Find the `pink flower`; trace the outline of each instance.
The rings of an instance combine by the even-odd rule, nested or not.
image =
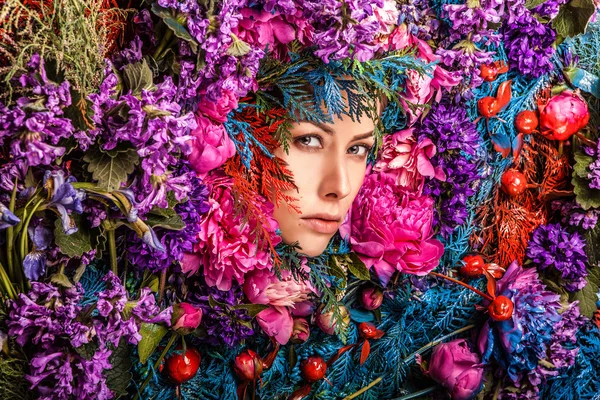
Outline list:
[[[267,216],[268,224],[259,228],[256,220],[251,218],[247,221],[242,220],[243,216],[234,209],[235,201],[231,190],[232,178],[216,176],[211,174],[205,182],[212,190],[208,202],[211,208],[201,219],[201,231],[199,235],[199,243],[194,247],[195,255],[185,255],[182,268],[185,273],[196,273],[202,264],[206,283],[210,286],[215,286],[221,290],[230,290],[233,279],[243,285],[246,274],[254,270],[270,270],[272,266],[272,257],[262,238],[257,236],[258,229],[265,231],[270,235],[271,244],[275,245],[279,243],[281,238],[275,234],[278,226],[276,221],[271,217],[273,205],[257,194],[253,204],[261,209],[261,214]]]
[[[450,342],[440,344],[433,349],[429,364],[429,369],[428,373],[431,378],[446,388],[453,400],[466,400],[474,398],[482,388],[484,368],[480,363],[479,355],[471,350],[468,343],[465,339],[457,339]]]
[[[442,96],[442,88],[449,89],[460,82],[460,78],[457,74],[453,74],[438,65],[434,65],[428,74],[420,75],[417,71],[411,70],[407,70],[407,78],[405,90],[401,97],[401,101],[409,115],[409,126],[413,125],[422,113],[422,108],[412,109],[408,107],[408,103],[420,105],[428,104],[432,99],[439,103]],[[417,51],[416,56],[426,62],[431,63],[439,61],[440,57],[434,54],[430,46],[424,41],[415,36],[409,32],[406,24],[402,24],[390,35],[388,44],[391,50],[399,50],[408,47],[416,47]]]
[[[295,344],[299,344],[303,343],[307,341],[310,335],[310,329],[307,320],[304,318],[293,318],[293,329],[291,337],[291,342]]]
[[[425,177],[434,178],[444,181],[446,177],[443,171],[440,167],[434,167],[430,160],[436,153],[436,146],[429,138],[425,138],[417,142],[412,135],[414,128],[409,128],[384,137],[383,149],[380,154],[379,159],[374,167],[374,171],[381,172],[385,172],[389,175],[395,176],[397,185],[401,186],[409,191],[414,192],[421,193],[425,182]]]
[[[256,270],[251,272],[247,275],[243,286],[244,292],[250,301],[255,304],[267,304],[277,306],[289,306],[294,307],[295,303],[306,301],[309,295],[312,291],[310,287],[307,283],[295,280],[289,271],[281,271],[281,281],[272,271],[262,270]]]
[[[287,45],[296,38],[303,44],[308,45],[312,36],[313,28],[302,15],[302,11],[298,10],[296,15],[282,15],[278,12],[259,11],[251,8],[245,8],[240,11],[243,18],[239,23],[234,32],[239,38],[254,47],[267,48],[272,52],[274,57],[280,59],[287,59]]]
[[[224,123],[227,119],[227,114],[238,106],[238,96],[232,91],[228,90],[224,90],[222,96],[217,102],[213,102],[203,96],[202,100],[198,104],[198,112],[210,118],[217,123]]]
[[[188,333],[192,331],[198,327],[201,321],[202,315],[202,309],[197,309],[190,304],[185,302],[182,302],[173,306],[172,323],[172,329],[177,331],[178,330]]]
[[[349,236],[353,249],[369,268],[373,267],[383,284],[387,283],[394,272],[398,271],[409,274],[425,275],[437,266],[444,250],[442,243],[433,238],[432,224],[434,203],[432,198],[404,191],[396,186],[394,177],[383,172],[367,176],[351,210],[350,224],[342,225],[339,232],[345,237]]]
[[[257,314],[256,319],[259,325],[268,336],[274,337],[277,342],[284,345],[289,341],[293,330],[293,319],[286,307],[271,306]]]
[[[235,154],[236,150],[234,143],[230,139],[222,125],[213,124],[210,120],[202,115],[196,114],[196,121],[198,125],[191,133],[194,139],[190,141],[192,150],[188,157],[191,165],[200,177],[205,177],[208,172],[223,165],[227,159],[231,158]]]

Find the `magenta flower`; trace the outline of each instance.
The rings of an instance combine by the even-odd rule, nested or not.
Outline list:
[[[293,318],[293,329],[291,337],[291,342],[295,344],[300,344],[306,342],[310,336],[310,330],[308,322],[305,318]]]
[[[188,333],[192,331],[198,327],[201,321],[202,317],[202,309],[196,308],[190,304],[185,302],[182,302],[173,306],[172,323],[172,329],[184,333]]]
[[[277,342],[283,345],[287,344],[292,334],[294,322],[290,313],[287,307],[271,306],[257,314],[256,319],[259,325],[268,336],[274,337]]]
[[[201,101],[198,104],[198,112],[199,112],[208,117],[217,123],[224,123],[227,119],[227,114],[238,107],[238,96],[232,91],[228,90],[224,90],[222,96],[215,102],[203,96]]]
[[[288,306],[293,307],[297,303],[308,300],[308,296],[312,291],[308,282],[298,281],[292,277],[291,271],[281,271],[281,281],[273,272],[266,270],[255,270],[246,275],[243,287],[244,292],[250,301],[255,304],[267,304],[275,306]]]
[[[350,224],[350,233],[346,224],[339,229],[342,236],[349,237],[353,249],[367,266],[374,269],[384,285],[388,282],[393,273],[397,271],[408,274],[425,275],[436,267],[444,251],[442,243],[432,238],[433,234],[432,226],[434,211],[434,203],[433,198],[403,191],[397,187],[394,177],[384,173],[368,175],[351,209]]]
[[[271,244],[277,245],[282,239],[275,234],[278,224],[273,218],[268,217],[268,224],[259,228],[257,220],[242,221],[243,216],[234,210],[235,202],[231,188],[233,183],[231,178],[216,178],[205,181],[211,189],[211,194],[208,200],[210,209],[200,220],[201,230],[199,236],[199,242],[194,249],[195,254],[184,256],[182,270],[187,273],[196,273],[202,264],[206,283],[210,286],[215,286],[220,290],[229,290],[234,280],[243,285],[246,276],[250,271],[263,269],[270,270],[272,266],[272,257],[268,249],[258,235],[258,228],[270,235]],[[261,209],[262,215],[271,216],[273,205],[265,199],[257,195],[253,203]]]
[[[446,388],[453,400],[465,400],[472,399],[482,388],[484,368],[480,363],[480,358],[478,354],[470,349],[468,342],[464,339],[457,339],[450,342],[440,344],[433,349],[429,364],[429,369],[428,373],[431,378]]]
[[[202,115],[196,115],[197,128],[190,132],[194,139],[190,141],[192,149],[190,154],[187,155],[190,164],[200,177],[204,177],[208,172],[223,165],[227,159],[231,158],[235,154],[236,150],[234,143],[227,134],[222,124],[214,124],[207,118]]]
[[[396,177],[396,184],[412,192],[421,193],[425,182],[425,178],[435,178],[439,180],[444,181],[446,177],[444,172],[440,167],[436,167],[430,162],[431,158],[435,156],[437,151],[434,143],[428,138],[424,138],[417,142],[413,135],[413,128],[409,128],[384,137],[383,147],[378,160],[374,167],[374,171],[379,172],[385,172]]]

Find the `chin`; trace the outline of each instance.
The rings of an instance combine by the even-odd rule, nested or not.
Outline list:
[[[319,256],[324,252],[332,236],[326,237],[313,237],[303,238],[298,240],[299,247],[298,252],[305,255],[309,257],[315,257]]]

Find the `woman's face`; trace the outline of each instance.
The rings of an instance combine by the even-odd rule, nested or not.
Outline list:
[[[276,155],[286,161],[299,191],[286,193],[298,199],[294,204],[300,209],[300,215],[283,202],[275,207],[274,217],[278,221],[284,242],[290,244],[297,242],[301,248],[300,252],[312,257],[320,255],[325,249],[332,236],[337,232],[361,186],[365,175],[369,150],[374,144],[373,132],[375,127],[373,121],[364,116],[360,122],[353,121],[347,116],[334,119],[334,123],[324,124],[305,122],[295,123],[291,130],[293,138],[288,155],[281,147],[276,151]]]

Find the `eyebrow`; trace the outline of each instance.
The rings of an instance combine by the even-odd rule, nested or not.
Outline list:
[[[330,135],[334,135],[336,133],[335,132],[332,128],[325,124],[317,122],[318,121],[306,121]],[[354,136],[351,141],[354,141],[368,138],[373,136],[373,131],[371,131],[366,133],[357,135]]]

